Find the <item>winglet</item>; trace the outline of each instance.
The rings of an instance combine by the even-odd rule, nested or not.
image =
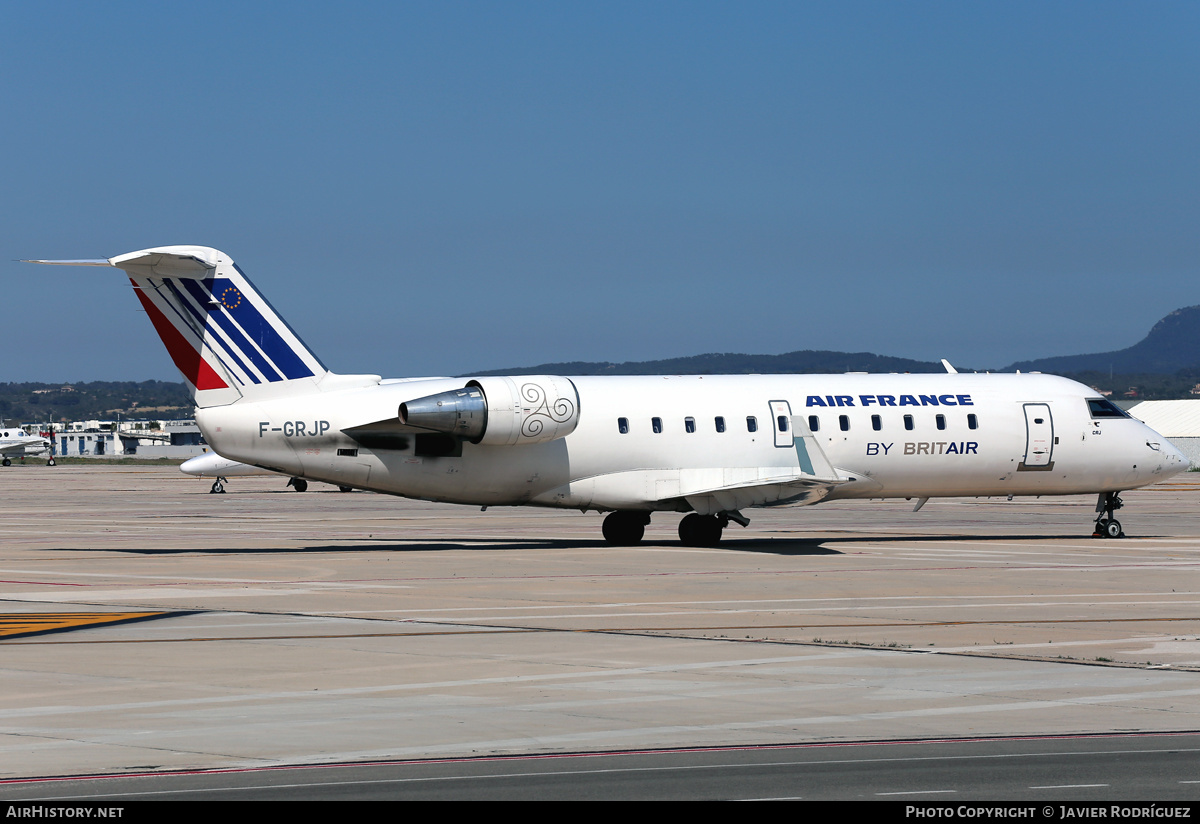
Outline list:
[[[947,373],[952,374],[958,374],[958,370],[953,367],[946,358],[941,359],[941,363],[944,367]]]

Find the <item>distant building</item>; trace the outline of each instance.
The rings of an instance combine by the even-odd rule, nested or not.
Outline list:
[[[1165,437],[1188,458],[1193,468],[1200,465],[1200,400],[1186,399],[1182,400],[1141,401],[1128,409],[1129,414],[1145,423]]]
[[[121,450],[113,433],[109,432],[77,430],[71,430],[64,432],[55,432],[56,454],[63,456],[83,456],[106,457],[120,454]]]
[[[126,453],[151,458],[188,458],[203,454],[209,451],[206,443],[195,421],[190,420],[163,421],[163,436],[145,445],[141,443],[131,445],[132,451]]]
[[[209,450],[194,420],[159,421],[111,421],[89,420],[57,424],[25,424],[26,431],[36,431],[49,438],[53,426],[54,454],[59,456],[86,457],[113,457],[136,456],[146,458],[175,458],[184,459],[203,454]]]

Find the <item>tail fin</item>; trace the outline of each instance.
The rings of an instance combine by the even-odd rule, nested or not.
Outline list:
[[[178,369],[187,381],[198,407],[222,406],[245,399],[258,400],[321,391],[323,381],[332,375],[258,292],[228,255],[206,246],[165,246],[128,253],[103,261],[33,261],[71,265],[111,265],[127,272],[139,299]]]

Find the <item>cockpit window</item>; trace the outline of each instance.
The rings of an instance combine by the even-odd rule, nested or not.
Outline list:
[[[1095,419],[1104,418],[1129,418],[1128,414],[1110,401],[1103,398],[1092,398],[1087,400],[1089,409],[1090,416]]]

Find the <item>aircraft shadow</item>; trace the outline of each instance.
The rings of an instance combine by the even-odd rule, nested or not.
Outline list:
[[[106,552],[145,555],[233,555],[339,553],[421,553],[451,551],[503,552],[532,550],[625,549],[620,547],[611,547],[603,540],[528,539],[500,540],[482,538],[407,542],[401,535],[359,544],[258,548],[221,547],[197,548],[193,547],[133,548],[127,547],[61,548],[48,551],[97,553]],[[865,533],[860,535],[809,537],[725,539],[717,549],[721,551],[791,556],[830,556],[847,554],[839,545],[868,542],[884,547],[892,545],[899,547],[911,543],[956,543],[966,541],[982,545],[991,542],[1075,540],[1089,536],[1083,535],[1006,534],[988,535],[914,535],[882,536]],[[669,541],[645,541],[639,548],[681,549],[681,543]]]
[[[534,550],[557,550],[602,549],[620,551],[627,548],[609,546],[604,540],[522,539],[505,541],[492,539],[458,539],[439,541],[408,542],[401,536],[375,539],[368,543],[356,544],[258,548],[216,547],[199,548],[191,547],[129,547],[61,548],[49,551],[89,553],[117,553],[141,555],[249,555],[372,552],[403,553],[420,553],[454,551],[504,552]],[[822,545],[829,543],[828,539],[756,539],[723,542],[718,550],[745,551],[789,555],[835,555],[844,553]],[[661,547],[665,549],[684,548],[676,541],[646,541],[638,549]]]

